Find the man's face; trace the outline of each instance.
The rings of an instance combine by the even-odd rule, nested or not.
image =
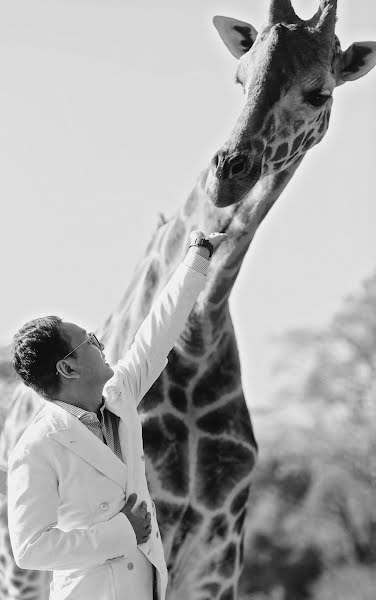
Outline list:
[[[88,332],[80,326],[72,323],[64,322],[62,325],[62,331],[65,337],[70,341],[72,349],[82,344],[75,352],[75,356],[69,356],[66,360],[85,383],[100,383],[104,385],[112,376],[114,372],[110,365],[106,362],[104,352],[104,346],[102,345],[101,349],[91,341],[83,342],[88,339]]]

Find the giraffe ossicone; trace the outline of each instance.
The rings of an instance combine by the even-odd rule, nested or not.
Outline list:
[[[365,75],[376,63],[376,42],[353,43],[344,53],[334,32],[336,4],[335,0],[322,0],[315,15],[307,21],[298,18],[289,0],[272,0],[266,24],[258,32],[251,24],[227,17],[215,17],[214,23],[227,47],[238,60],[237,79],[244,89],[245,106],[228,139],[199,178],[195,188],[174,216],[161,219],[123,299],[98,333],[106,344],[106,356],[115,363],[131,344],[135,333],[148,312],[155,296],[167,281],[185,253],[191,231],[227,231],[228,239],[213,255],[205,288],[190,316],[182,334],[170,355],[167,367],[141,403],[148,482],[156,504],[169,572],[168,598],[183,600],[232,600],[236,598],[243,559],[244,528],[250,484],[257,448],[241,384],[241,368],[228,300],[245,255],[258,227],[290,180],[307,150],[319,142],[327,131],[334,87]],[[14,564],[7,534],[6,507],[3,503],[0,512],[0,593],[12,600],[40,600],[47,595],[46,574],[19,570]],[[10,452],[42,401],[30,390],[9,380],[2,382],[2,391],[12,396],[11,407],[1,436],[0,461],[5,465]],[[8,372],[4,363],[0,372]]]

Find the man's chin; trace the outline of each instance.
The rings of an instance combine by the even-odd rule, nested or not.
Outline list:
[[[105,367],[106,367],[104,375],[105,379],[105,383],[106,382],[110,379],[111,379],[114,374],[114,370],[113,369],[108,363],[105,363]]]

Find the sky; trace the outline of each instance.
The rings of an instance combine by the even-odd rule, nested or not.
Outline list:
[[[221,14],[247,21],[259,28],[266,16],[266,0],[190,0],[186,2],[139,0],[135,2],[115,0],[40,0],[11,2],[0,0],[0,159],[2,175],[0,181],[2,279],[1,284],[0,345],[9,343],[15,331],[28,319],[54,313],[94,331],[118,304],[156,225],[159,211],[171,216],[192,189],[199,174],[228,135],[242,107],[243,97],[240,87],[234,84],[236,61],[223,44],[211,22],[214,15]],[[271,369],[279,351],[275,337],[292,328],[324,326],[346,297],[376,270],[376,213],[374,192],[376,68],[363,78],[336,89],[329,131],[323,141],[307,155],[302,165],[259,229],[249,251],[231,297],[231,309],[238,338],[247,401],[250,407],[262,407],[275,387]],[[345,49],[354,41],[376,39],[376,6],[373,0],[339,1],[337,32]],[[295,9],[302,18],[313,16],[319,2],[311,0],[294,0]]]

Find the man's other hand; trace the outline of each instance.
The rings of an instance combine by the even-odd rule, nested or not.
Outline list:
[[[133,493],[129,497],[121,511],[126,515],[132,526],[136,536],[137,544],[145,543],[149,539],[151,532],[151,513],[147,511],[147,506],[145,501],[141,502],[140,506],[135,509],[134,508],[137,501],[137,494]]]

